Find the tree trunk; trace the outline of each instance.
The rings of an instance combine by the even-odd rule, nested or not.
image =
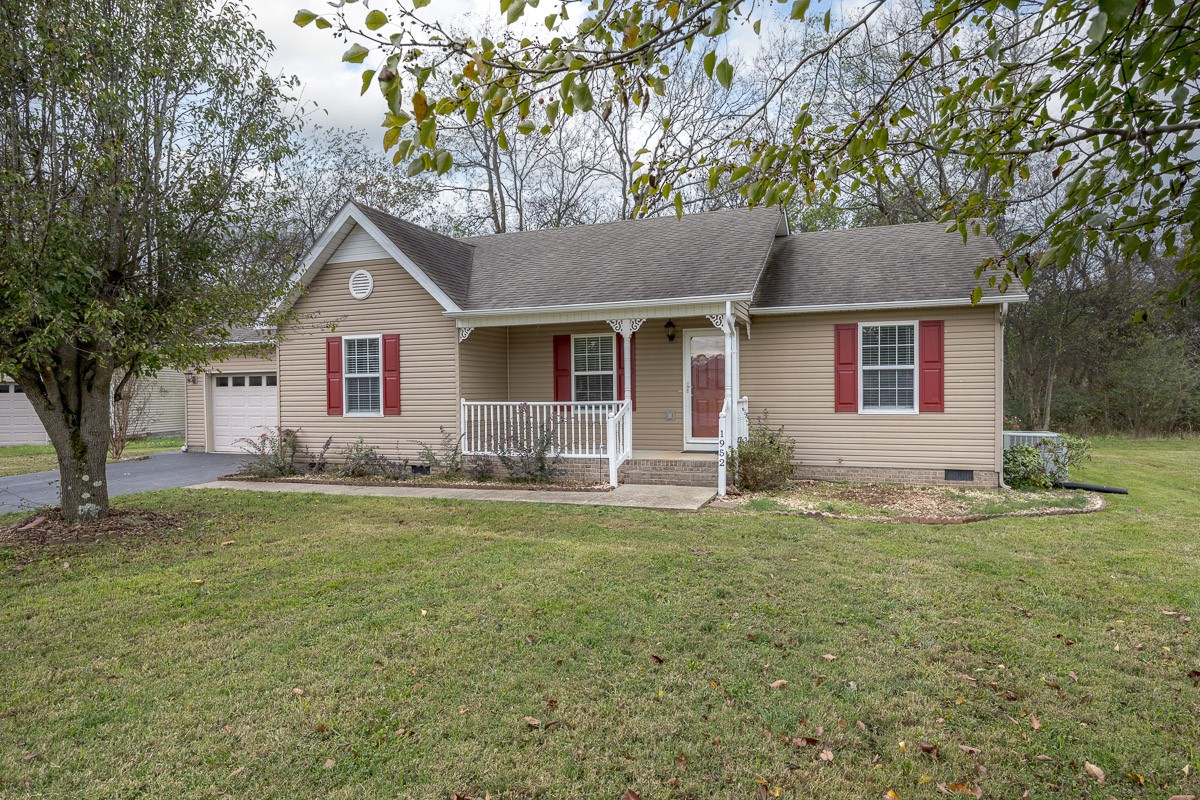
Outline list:
[[[85,366],[76,360],[74,371],[54,370],[63,374],[24,372],[18,376],[55,449],[59,465],[62,518],[69,522],[92,522],[109,516],[109,502],[106,468],[111,426],[109,394],[111,389],[112,370],[96,366]]]

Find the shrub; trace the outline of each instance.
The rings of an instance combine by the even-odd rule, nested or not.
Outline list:
[[[1017,444],[1005,449],[1003,458],[1005,482],[1012,488],[1025,491],[1035,491],[1051,488],[1054,482],[1053,476],[1049,473],[1043,453],[1039,447],[1028,444]]]
[[[306,452],[307,471],[311,473],[323,473],[327,471],[328,465],[327,455],[332,445],[333,437],[329,436],[317,453]]]
[[[381,477],[397,480],[403,479],[408,472],[408,460],[396,461],[383,455],[376,447],[365,444],[363,438],[359,437],[356,441],[350,444],[343,453],[342,463],[337,473],[343,477],[356,477],[360,478]]]
[[[293,475],[297,472],[295,463],[299,447],[297,431],[277,427],[266,431],[258,437],[240,439],[236,442],[248,453],[251,459],[243,464],[246,473],[259,478],[273,478]]]
[[[472,480],[480,482],[484,482],[492,480],[495,474],[495,465],[491,458],[486,456],[473,456],[466,459],[465,471],[468,477]]]
[[[770,425],[768,417],[765,413],[750,423],[748,437],[737,444],[731,455],[729,465],[735,477],[735,483],[738,488],[747,492],[774,490],[785,488],[791,475],[795,440],[785,435],[782,427],[774,430]]]
[[[507,444],[504,451],[496,455],[513,480],[537,483],[550,483],[560,478],[563,473],[562,457],[553,452],[554,438],[553,429],[548,426],[544,426],[531,436],[512,440]]]
[[[461,437],[449,431],[443,426],[439,426],[440,441],[436,447],[424,442],[415,442],[419,445],[422,462],[428,467],[431,474],[438,473],[453,476],[460,476],[463,471],[463,459],[461,451]]]

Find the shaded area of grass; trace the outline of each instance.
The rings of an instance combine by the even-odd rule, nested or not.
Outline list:
[[[16,445],[0,447],[0,477],[59,469],[53,446],[49,445]],[[184,440],[180,437],[155,437],[130,441],[125,448],[122,458],[127,459],[151,454],[176,450],[182,446]]]
[[[646,798],[755,797],[762,782],[786,797],[938,797],[938,782],[977,784],[992,797],[1166,796],[1199,792],[1200,692],[1187,675],[1199,667],[1200,547],[1196,531],[1198,443],[1104,442],[1080,479],[1128,486],[1132,493],[1098,515],[1000,520],[967,526],[938,527],[715,513],[679,515],[606,509],[179,490],[120,500],[192,518],[188,527],[163,541],[38,550],[0,549],[0,742],[0,794],[66,797],[441,797],[471,789],[497,797],[619,797],[630,787]],[[1106,770],[1103,788],[1082,772],[1085,760]],[[939,745],[937,760],[920,751],[921,740]]]

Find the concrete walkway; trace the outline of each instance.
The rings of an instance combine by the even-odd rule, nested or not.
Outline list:
[[[687,486],[623,484],[611,491],[545,491],[512,489],[460,488],[417,486],[370,486],[268,482],[215,481],[190,487],[200,489],[228,489],[246,491],[309,493],[335,495],[537,503],[634,508],[679,511],[697,511],[716,496],[714,489]]]

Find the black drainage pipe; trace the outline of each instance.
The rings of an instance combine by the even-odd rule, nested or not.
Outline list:
[[[1123,488],[1068,482],[1058,482],[1053,485],[1058,488],[1125,495],[1129,494],[1128,490]]]

